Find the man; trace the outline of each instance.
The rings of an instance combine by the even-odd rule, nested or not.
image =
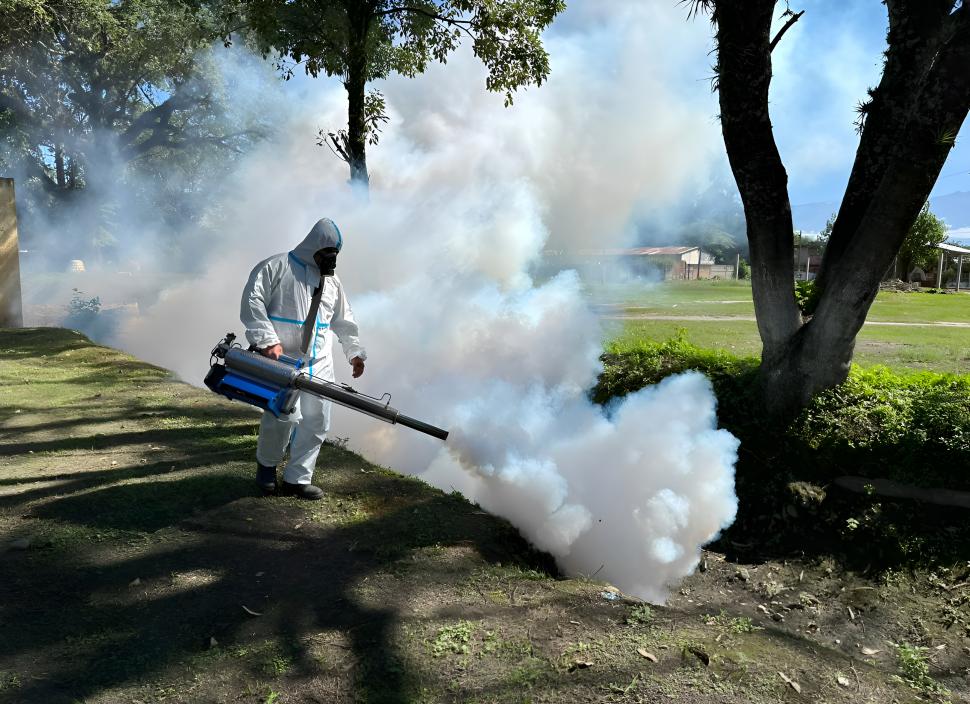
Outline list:
[[[245,327],[247,340],[268,358],[277,359],[282,355],[304,359],[309,374],[333,381],[332,332],[337,336],[357,378],[364,373],[366,354],[358,339],[358,327],[340,280],[334,273],[336,258],[342,247],[342,237],[336,225],[329,219],[320,219],[296,249],[265,259],[253,269],[242,295],[241,320]],[[266,495],[277,492],[276,470],[289,444],[290,455],[278,493],[309,499],[322,499],[323,491],[310,483],[318,454],[329,428],[331,404],[315,395],[300,391],[295,412],[280,419],[266,411],[262,416],[257,446],[257,483]],[[310,312],[316,305],[316,316]]]

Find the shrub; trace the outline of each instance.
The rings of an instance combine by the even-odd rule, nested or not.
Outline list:
[[[694,368],[710,376],[717,396],[719,424],[741,440],[735,483],[741,507],[736,525],[724,537],[763,546],[770,541],[787,542],[790,549],[807,550],[810,535],[827,533],[822,541],[828,550],[841,540],[840,551],[855,545],[861,559],[882,557],[887,561],[935,560],[958,554],[962,543],[970,555],[970,527],[956,509],[924,507],[915,502],[882,500],[874,495],[854,495],[826,489],[834,478],[844,475],[887,478],[907,484],[970,491],[970,376],[927,372],[896,372],[884,367],[852,368],[846,383],[821,395],[792,422],[780,426],[763,415],[756,391],[758,360],[695,347],[682,330],[675,338],[661,342],[627,340],[610,344],[603,356],[603,371],[590,396],[603,405],[673,374]],[[797,485],[811,487],[818,500],[800,501],[791,488]],[[816,513],[824,502],[825,520]]]

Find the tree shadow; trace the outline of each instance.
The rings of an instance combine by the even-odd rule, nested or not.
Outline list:
[[[402,703],[409,700],[409,678],[392,637],[398,618],[389,598],[385,605],[364,604],[357,590],[368,576],[426,546],[472,546],[485,560],[549,570],[552,559],[534,552],[506,522],[482,514],[460,497],[444,494],[411,480],[374,471],[344,495],[395,498],[391,505],[375,499],[376,512],[369,519],[331,528],[308,522],[296,499],[254,498],[251,478],[232,472],[198,474],[175,479],[112,485],[78,494],[79,485],[34,507],[31,514],[57,523],[99,531],[153,531],[158,544],[140,554],[108,561],[79,559],[89,548],[80,545],[68,571],[55,554],[9,553],[1,557],[11,578],[0,585],[4,624],[0,638],[6,668],[45,652],[45,679],[28,679],[13,695],[16,701],[73,702],[120,685],[145,682],[189,658],[206,656],[205,645],[211,637],[224,644],[257,642],[262,638],[280,638],[287,657],[309,677],[315,665],[306,645],[311,634],[337,629],[348,634],[357,697],[370,702]],[[173,575],[200,574],[212,576],[187,590],[173,589]],[[136,578],[142,587],[127,587]]]

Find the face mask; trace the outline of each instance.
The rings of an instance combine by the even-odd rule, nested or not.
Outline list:
[[[337,251],[330,249],[318,250],[314,255],[314,260],[318,267],[322,276],[334,276],[337,257]]]

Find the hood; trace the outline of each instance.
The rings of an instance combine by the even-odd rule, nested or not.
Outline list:
[[[318,250],[329,247],[335,247],[339,251],[342,246],[342,236],[337,226],[332,220],[324,218],[318,221],[300,244],[292,250],[292,254],[305,264],[316,267],[313,256]]]

